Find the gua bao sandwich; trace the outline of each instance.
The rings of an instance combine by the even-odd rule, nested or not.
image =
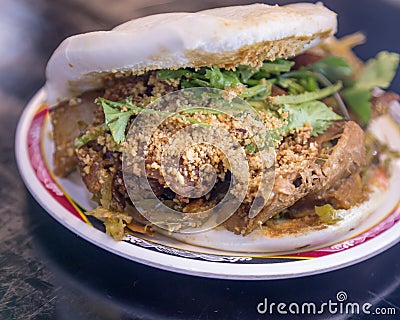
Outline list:
[[[65,40],[52,55],[47,67],[46,95],[51,115],[55,143],[54,170],[56,175],[64,177],[78,168],[84,183],[99,207],[88,212],[105,222],[107,233],[121,240],[128,227],[135,230],[134,223],[152,224],[132,215],[133,204],[128,194],[122,171],[122,160],[128,129],[140,112],[151,109],[151,103],[163,96],[181,89],[202,87],[223,90],[231,97],[243,99],[258,114],[269,131],[276,156],[273,166],[275,179],[260,211],[249,215],[251,206],[257,199],[257,188],[262,178],[257,161],[257,153],[262,152],[252,144],[248,128],[238,126],[224,115],[217,115],[205,108],[192,109],[183,116],[172,116],[163,125],[159,134],[151,138],[145,160],[147,180],[159,201],[172,208],[184,219],[217,204],[231,177],[230,168],[220,152],[208,144],[189,148],[182,155],[177,176],[186,184],[196,185],[201,167],[207,164],[213,167],[217,176],[214,187],[207,194],[194,198],[182,196],[170,188],[161,169],[162,149],[177,130],[195,123],[221,126],[237,140],[249,163],[249,184],[241,204],[222,225],[231,232],[245,236],[260,228],[270,228],[284,232],[297,233],[309,228],[320,228],[346,218],[336,216],[337,209],[348,209],[367,200],[375,175],[387,174],[379,156],[380,146],[364,132],[370,119],[387,111],[390,104],[400,98],[395,94],[376,90],[387,88],[394,76],[399,58],[397,54],[382,52],[365,64],[352,53],[352,47],[363,42],[363,35],[357,34],[338,40],[333,37],[337,28],[336,14],[320,4],[299,3],[285,6],[258,4],[220,8],[193,13],[169,13],[145,17],[127,22],[111,30],[76,35]]]

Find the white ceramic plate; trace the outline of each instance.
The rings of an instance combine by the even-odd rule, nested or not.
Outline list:
[[[338,228],[328,228],[299,236],[279,238],[268,238],[260,232],[256,232],[244,238],[218,228],[204,234],[185,236],[177,235],[173,238],[160,234],[150,238],[140,235],[128,235],[124,241],[117,242],[105,234],[101,223],[86,217],[82,208],[90,209],[95,206],[77,173],[66,179],[55,178],[51,171],[51,159],[53,145],[48,133],[51,129],[46,108],[43,103],[46,99],[42,89],[29,102],[20,120],[16,137],[16,156],[19,169],[27,187],[44,209],[64,226],[95,245],[128,259],[163,269],[186,274],[215,278],[234,279],[272,279],[296,277],[320,273],[344,267],[362,261],[379,253],[398,242],[400,237],[400,192],[400,167],[397,162],[393,167],[393,171],[388,190],[383,193],[373,195],[370,201],[356,210],[363,210],[367,217],[360,223],[358,215],[349,213],[350,217]],[[384,118],[374,123],[375,130],[380,137],[395,148],[400,148],[400,133],[396,124],[388,118]],[[218,242],[218,249],[213,245]]]

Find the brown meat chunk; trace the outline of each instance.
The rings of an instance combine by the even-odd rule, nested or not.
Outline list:
[[[307,51],[293,58],[293,60],[295,64],[294,68],[297,69],[303,66],[307,66],[316,62],[322,59],[327,55],[323,51],[321,52],[317,52]]]
[[[328,158],[320,164],[317,161],[308,167],[304,168],[301,172],[292,172],[285,175],[280,175],[276,176],[271,196],[262,211],[254,218],[249,218],[248,215],[249,208],[243,205],[239,209],[232,217],[225,222],[227,229],[239,234],[246,235],[278,213],[291,206],[301,199],[308,195],[314,199],[320,197],[323,191],[329,189],[334,186],[336,182],[345,179],[354,174],[358,174],[360,169],[364,162],[365,155],[364,144],[364,134],[362,130],[354,121],[336,123],[324,134],[314,140],[319,142],[321,156]],[[322,146],[328,142],[332,143],[327,149]]]
[[[119,152],[113,152],[109,151],[103,152],[103,147],[92,141],[78,150],[77,155],[79,162],[79,168],[83,181],[90,192],[94,194],[94,199],[100,202],[103,207],[115,211],[123,211],[129,198],[123,181],[123,177],[121,169],[122,165]]]
[[[338,141],[338,145],[333,150],[332,154],[325,163],[322,169],[323,173],[326,178],[319,187],[318,187],[306,197],[300,201],[299,206],[303,203],[316,204],[324,204],[329,203],[338,209],[347,209],[361,201],[363,197],[363,192],[361,180],[359,173],[365,162],[364,132],[353,122],[348,122],[343,133]],[[330,130],[325,134],[318,137],[322,145],[336,139],[335,130]]]
[[[363,130],[353,121],[349,121],[344,124],[343,131],[336,145],[334,146],[331,154],[323,165],[322,170],[323,174],[326,178],[321,181],[315,191],[318,192],[323,189],[326,190],[333,186],[338,181],[355,173],[358,173],[363,165],[365,160],[365,139]]]
[[[123,211],[127,203],[131,202],[123,180],[121,154],[121,152],[109,150],[112,149],[107,143],[107,139],[111,137],[109,132],[104,132],[98,139],[89,142],[76,151],[79,168],[83,181],[90,192],[94,194],[94,199],[101,205],[107,209],[115,211]],[[97,92],[92,98],[92,102],[99,96],[116,101],[131,97],[134,103],[143,106],[150,101],[150,97],[168,93],[174,91],[177,87],[170,84],[164,81],[158,81],[155,71],[141,76],[123,77],[110,77],[105,80],[105,88],[103,92]],[[156,171],[149,171],[148,176],[150,185],[157,196],[162,195],[165,189],[159,181],[163,177],[151,175]],[[102,108],[96,107],[92,114],[92,125],[96,126],[104,123],[104,114]],[[67,105],[69,112],[71,108]]]
[[[365,197],[362,184],[361,178],[359,174],[353,174],[346,178],[339,180],[333,187],[326,191],[323,191],[318,194],[316,198],[317,199],[322,202],[321,205],[327,203],[332,204],[335,208],[340,209],[348,209],[357,204],[361,202]]]
[[[132,96],[132,101],[139,106],[144,107],[151,102],[150,97],[159,97],[179,89],[179,85],[170,83],[167,81],[157,79],[157,72],[153,71],[140,76],[120,77],[112,77],[105,79],[105,88],[104,98],[114,101],[118,101]]]

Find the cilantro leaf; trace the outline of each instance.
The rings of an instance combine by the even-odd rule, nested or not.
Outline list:
[[[289,94],[292,95],[296,95],[300,93],[304,93],[305,91],[304,87],[299,83],[298,79],[286,78],[282,77],[278,77],[278,78],[275,84],[283,88],[287,89]]]
[[[347,88],[342,91],[342,96],[347,105],[353,110],[355,114],[359,116],[362,121],[366,124],[369,122],[371,114],[371,104],[370,100],[372,96],[370,89],[359,89],[354,87],[352,88]]]
[[[258,80],[271,78],[271,74],[276,76],[282,74],[280,73],[288,72],[290,71],[292,67],[295,63],[294,62],[282,59],[276,59],[278,60],[264,62],[260,69],[252,75],[248,82],[254,80]]]
[[[305,77],[298,79],[299,84],[307,91],[311,92],[315,91],[319,89],[318,83],[314,76],[306,75]]]
[[[270,73],[276,73],[289,72],[293,66],[294,66],[295,62],[283,59],[277,59],[277,60],[270,62],[271,61],[265,62],[264,62],[260,70]]]
[[[250,154],[254,154],[256,150],[256,146],[252,143],[245,145],[245,147],[248,151]]]
[[[271,94],[272,90],[272,86],[271,82],[267,81],[264,82],[252,87],[247,88],[246,91],[241,94],[239,94],[239,97],[246,99],[247,98],[252,98],[252,100],[257,101],[261,101],[265,100],[265,98]]]
[[[139,112],[143,110],[143,109],[133,105],[131,97],[117,102],[111,101],[100,97],[96,99],[96,102],[102,106],[105,117],[105,122],[110,130],[113,137],[114,141],[118,144],[125,141],[125,131],[130,117],[136,113],[134,112]]]
[[[344,58],[335,56],[329,56],[318,61],[309,66],[309,68],[316,72],[323,74],[328,80],[332,82],[336,82],[339,80],[344,80],[352,75],[353,71],[349,64]]]
[[[226,71],[228,70],[221,71],[219,67],[214,66],[211,68],[206,70],[205,77],[205,78],[209,80],[210,84],[210,86],[214,88],[223,89],[226,87],[235,87],[241,83],[236,74],[232,71]]]
[[[110,130],[113,138],[116,143],[119,144],[125,141],[125,133],[127,125],[131,116],[137,115],[138,113],[143,112],[149,114],[154,114],[177,117],[192,124],[205,125],[209,124],[204,123],[195,118],[184,115],[147,108],[143,108],[133,105],[131,97],[118,102],[112,101],[100,97],[95,101],[102,106],[105,117],[105,124]],[[221,113],[213,109],[193,107],[185,110],[185,113],[193,113],[201,111],[207,112],[213,114],[219,114]],[[77,144],[87,143],[86,138],[81,141],[78,141]]]
[[[385,89],[389,86],[395,75],[399,62],[400,55],[396,53],[392,53],[385,51],[383,51],[377,54],[376,58],[368,60],[364,68],[361,72],[355,84],[355,88],[366,89],[371,89],[377,87]]]
[[[371,104],[370,100],[372,96],[370,90],[375,87],[383,88],[384,89],[388,87],[395,75],[399,62],[400,55],[396,53],[390,53],[386,51],[383,51],[377,54],[376,58],[367,61],[364,68],[352,86],[345,89],[342,93],[343,98],[348,106],[352,109],[354,113],[358,115],[364,124],[368,124],[371,114]]]
[[[129,120],[132,115],[132,111],[128,109],[125,111],[121,111],[123,110],[117,108],[113,108],[106,104],[102,104],[103,109],[106,123],[110,130],[112,135],[115,142],[119,144],[125,140],[125,131]]]
[[[182,86],[183,88],[198,87],[211,87],[210,83],[208,81],[196,78],[189,81],[185,80],[182,81],[186,81],[184,86]]]
[[[334,121],[343,119],[337,114],[330,109],[326,104],[320,101],[312,101],[294,105],[285,105],[283,110],[289,113],[288,118],[288,124],[286,128],[286,133],[290,132],[290,131],[303,126],[307,123],[313,128],[312,135],[317,136],[325,132]]]
[[[272,104],[298,104],[306,102],[310,102],[315,100],[324,98],[333,94],[342,88],[342,83],[339,81],[334,85],[326,87],[322,89],[317,90],[313,92],[306,92],[299,94],[286,95],[276,96],[269,96],[266,101]]]
[[[93,127],[82,135],[76,138],[74,144],[75,148],[79,149],[90,141],[95,140],[107,130],[107,125],[104,123],[98,126],[94,127]]]
[[[258,71],[253,68],[249,66],[243,65],[239,65],[237,68],[236,72],[240,79],[242,83],[247,83],[247,81]]]

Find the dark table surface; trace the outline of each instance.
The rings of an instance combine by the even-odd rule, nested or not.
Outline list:
[[[266,298],[276,302],[326,302],[335,298],[338,291],[346,292],[349,300],[362,304],[368,302],[375,307],[392,307],[400,318],[400,244],[371,259],[337,271],[296,279],[265,281],[233,281],[208,279],[171,273],[129,261],[98,248],[75,235],[50,217],[33,199],[26,190],[17,171],[13,149],[15,129],[19,116],[28,100],[44,83],[44,68],[51,53],[64,37],[81,32],[110,28],[128,19],[154,13],[176,11],[192,11],[224,5],[245,3],[241,1],[183,1],[161,0],[150,1],[64,0],[1,0],[0,9],[0,244],[0,319],[235,319],[272,318],[277,315],[257,314],[257,305]],[[325,4],[339,13],[339,36],[361,30],[368,36],[368,43],[357,48],[357,53],[365,60],[383,49],[400,52],[400,0],[326,1]],[[321,318],[349,318],[349,315],[324,313]],[[393,90],[400,92],[400,79],[398,74],[392,86]],[[354,319],[364,318],[360,315],[352,315]],[[276,1],[283,4],[291,1]]]

